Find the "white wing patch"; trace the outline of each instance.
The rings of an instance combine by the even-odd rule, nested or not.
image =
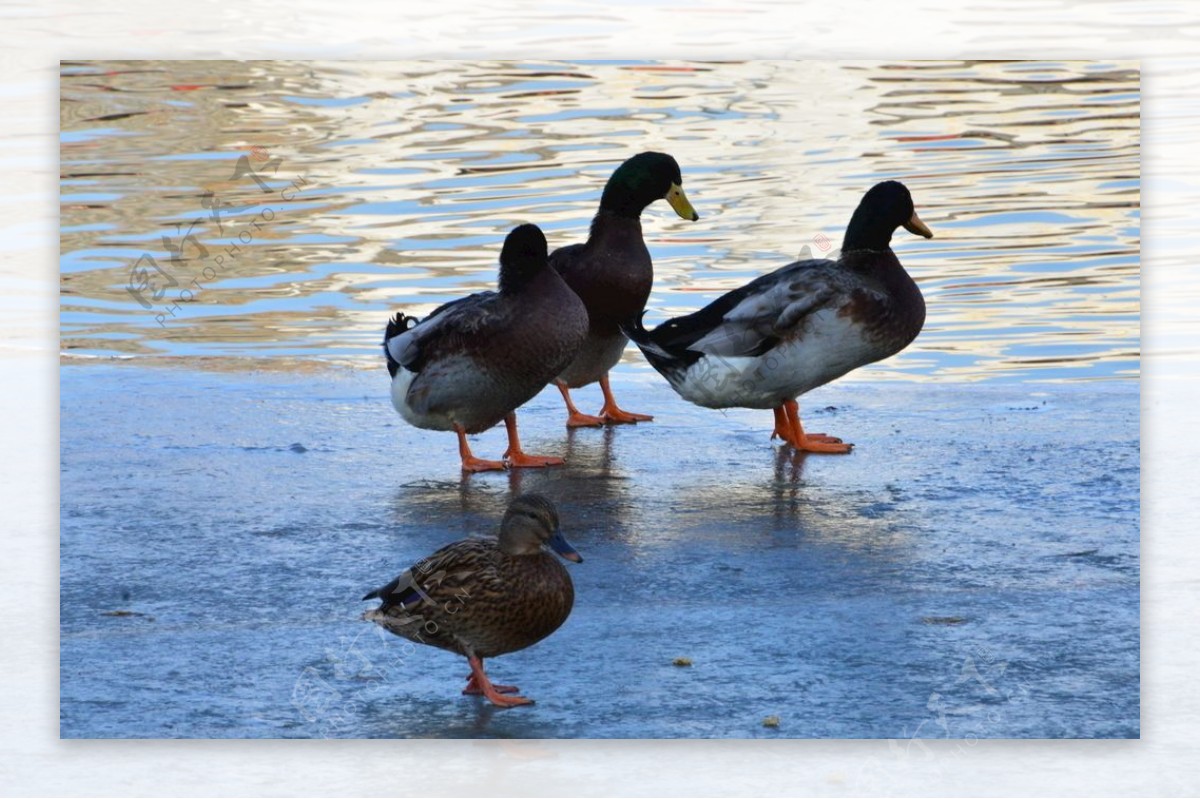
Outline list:
[[[838,316],[834,309],[820,309],[807,318],[809,329],[802,340],[784,340],[779,345],[756,357],[706,354],[672,382],[677,391],[687,400],[704,407],[719,408],[732,407],[775,408],[784,400],[793,398],[874,360],[874,351],[852,320]]]
[[[776,283],[768,289],[745,298],[725,315],[721,323],[689,348],[695,351],[727,357],[747,356],[759,349],[768,338],[791,338],[798,332],[796,328],[812,314],[826,305],[837,291],[825,281],[800,278]]]
[[[388,340],[385,345],[390,356],[404,368],[416,360],[419,352],[417,330],[421,325],[417,325],[403,333],[395,336]]]

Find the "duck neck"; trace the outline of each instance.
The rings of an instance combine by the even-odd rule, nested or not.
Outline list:
[[[508,298],[518,298],[528,308],[554,309],[556,313],[564,308],[564,297],[573,298],[574,294],[554,268],[547,267],[514,285],[501,283],[499,295]]]
[[[513,263],[502,265],[499,274],[498,287],[501,294],[508,295],[520,293],[528,286],[534,283],[545,273],[551,271],[545,264],[530,264]]]
[[[894,252],[888,246],[881,249],[865,249],[843,250],[839,259],[840,264],[848,270],[856,273],[876,275],[887,282],[891,279],[903,280],[907,275]]]
[[[542,550],[540,542],[536,538],[516,531],[508,527],[502,526],[498,539],[498,545],[501,552],[511,557],[526,557],[540,554]]]
[[[637,220],[650,202],[632,192],[626,184],[618,184],[611,179],[603,191],[599,208],[600,213],[606,213],[628,219]]]
[[[890,240],[897,225],[887,223],[868,203],[862,203],[855,211],[847,227],[842,248],[842,252],[868,251],[879,252],[890,251]]]
[[[592,220],[589,236],[589,244],[603,244],[609,240],[617,238],[627,240],[631,239],[642,240],[642,229],[639,215],[631,217],[609,211],[602,207]]]

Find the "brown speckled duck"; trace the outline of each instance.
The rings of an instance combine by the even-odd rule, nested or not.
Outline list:
[[[548,264],[546,238],[536,225],[520,225],[507,235],[500,255],[499,292],[480,292],[441,306],[420,321],[399,312],[388,323],[383,347],[392,381],[391,396],[394,407],[406,421],[418,428],[456,432],[463,470],[470,472],[562,464],[562,459],[529,455],[521,450],[514,411],[537,394],[574,359],[588,330],[587,311],[579,298]],[[465,435],[481,432],[504,420],[510,444],[501,462],[474,457]]]
[[[904,349],[922,330],[926,312],[924,298],[889,246],[897,226],[929,239],[933,234],[916,214],[909,190],[900,182],[886,181],[867,191],[847,227],[840,259],[797,261],[728,293],[698,312],[666,322],[649,332],[642,326],[639,314],[623,326],[651,363],[684,399],[707,408],[742,407],[775,410],[775,435],[798,450],[827,453],[848,453],[852,446],[835,437],[805,432],[800,422],[796,397],[864,365],[886,358]]]
[[[581,556],[562,538],[556,509],[550,501],[540,495],[524,494],[513,500],[503,518],[498,539],[465,539],[441,548],[386,585],[363,596],[363,600],[380,599],[382,604],[362,616],[396,635],[463,655],[472,669],[463,693],[482,695],[500,708],[533,703],[531,699],[516,695],[517,687],[493,684],[485,673],[483,660],[523,649],[549,636],[565,622],[573,606],[574,592],[569,573],[545,547],[570,561],[582,562]]]
[[[652,416],[624,411],[618,407],[609,386],[608,371],[618,362],[628,341],[619,325],[643,311],[653,283],[652,259],[643,239],[640,218],[642,211],[656,200],[665,199],[680,217],[693,221],[699,218],[683,191],[680,167],[671,155],[646,151],[623,162],[607,182],[586,243],[559,248],[550,256],[550,263],[582,300],[590,317],[587,337],[573,361],[560,373],[556,381],[568,409],[567,427],[598,426],[606,423],[629,423],[652,420]],[[580,413],[568,391],[599,380],[605,401],[598,416]]]

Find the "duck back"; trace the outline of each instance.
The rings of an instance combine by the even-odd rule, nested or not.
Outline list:
[[[494,540],[468,539],[443,548],[367,598],[383,598],[382,606],[363,615],[400,637],[465,655],[489,658],[526,648],[552,634],[567,620],[574,603],[573,585],[568,571],[549,553],[516,556],[504,554]]]
[[[425,429],[450,430],[458,423],[470,434],[495,426],[509,413],[530,400],[572,361],[588,333],[588,315],[582,302],[553,269],[545,269],[517,292],[484,292],[443,306],[388,345],[389,368],[393,370],[392,398],[394,406],[409,423]]]

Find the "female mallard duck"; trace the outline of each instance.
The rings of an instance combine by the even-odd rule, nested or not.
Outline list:
[[[492,684],[484,671],[483,660],[529,647],[556,631],[569,616],[574,600],[573,584],[567,570],[542,547],[548,547],[563,558],[578,563],[583,559],[561,535],[557,511],[551,502],[540,495],[526,494],[513,500],[503,518],[498,539],[465,539],[444,547],[422,560],[383,587],[367,594],[363,599],[382,599],[382,604],[362,616],[394,634],[415,642],[427,644],[465,656],[472,668],[464,694],[481,694],[501,708],[533,703],[527,698],[515,695],[517,687]]]
[[[929,239],[933,234],[916,214],[909,190],[897,181],[879,183],[866,193],[849,222],[839,260],[799,260],[725,295],[698,312],[666,322],[651,332],[643,327],[639,315],[624,327],[651,363],[683,398],[701,406],[714,408],[743,407],[775,410],[774,434],[798,450],[829,453],[848,453],[852,446],[824,434],[806,434],[800,422],[796,397],[862,366],[890,356],[904,349],[920,333],[926,316],[923,296],[890,247],[891,236],[898,226]]]
[[[561,464],[563,459],[528,455],[521,450],[514,410],[532,398],[571,362],[587,334],[587,312],[579,298],[547,263],[547,241],[538,226],[522,224],[507,235],[500,257],[499,292],[480,292],[441,306],[420,322],[399,312],[387,325],[383,347],[392,379],[391,396],[394,407],[409,424],[425,429],[456,431],[463,471],[471,472],[518,467],[536,467]],[[472,455],[465,435],[484,431],[504,419],[510,444],[501,461],[480,460]]]
[[[549,261],[586,305],[589,321],[588,336],[572,362],[561,372],[555,382],[563,395],[569,414],[567,427],[650,421],[652,416],[627,412],[617,406],[609,385],[608,372],[618,361],[628,341],[619,324],[643,311],[653,282],[652,260],[642,237],[640,214],[650,204],[664,197],[680,217],[693,221],[699,218],[683,192],[680,167],[671,155],[646,151],[627,160],[614,172],[605,187],[586,242],[557,249]],[[605,401],[598,417],[581,413],[573,403],[568,389],[581,387],[599,380]]]

